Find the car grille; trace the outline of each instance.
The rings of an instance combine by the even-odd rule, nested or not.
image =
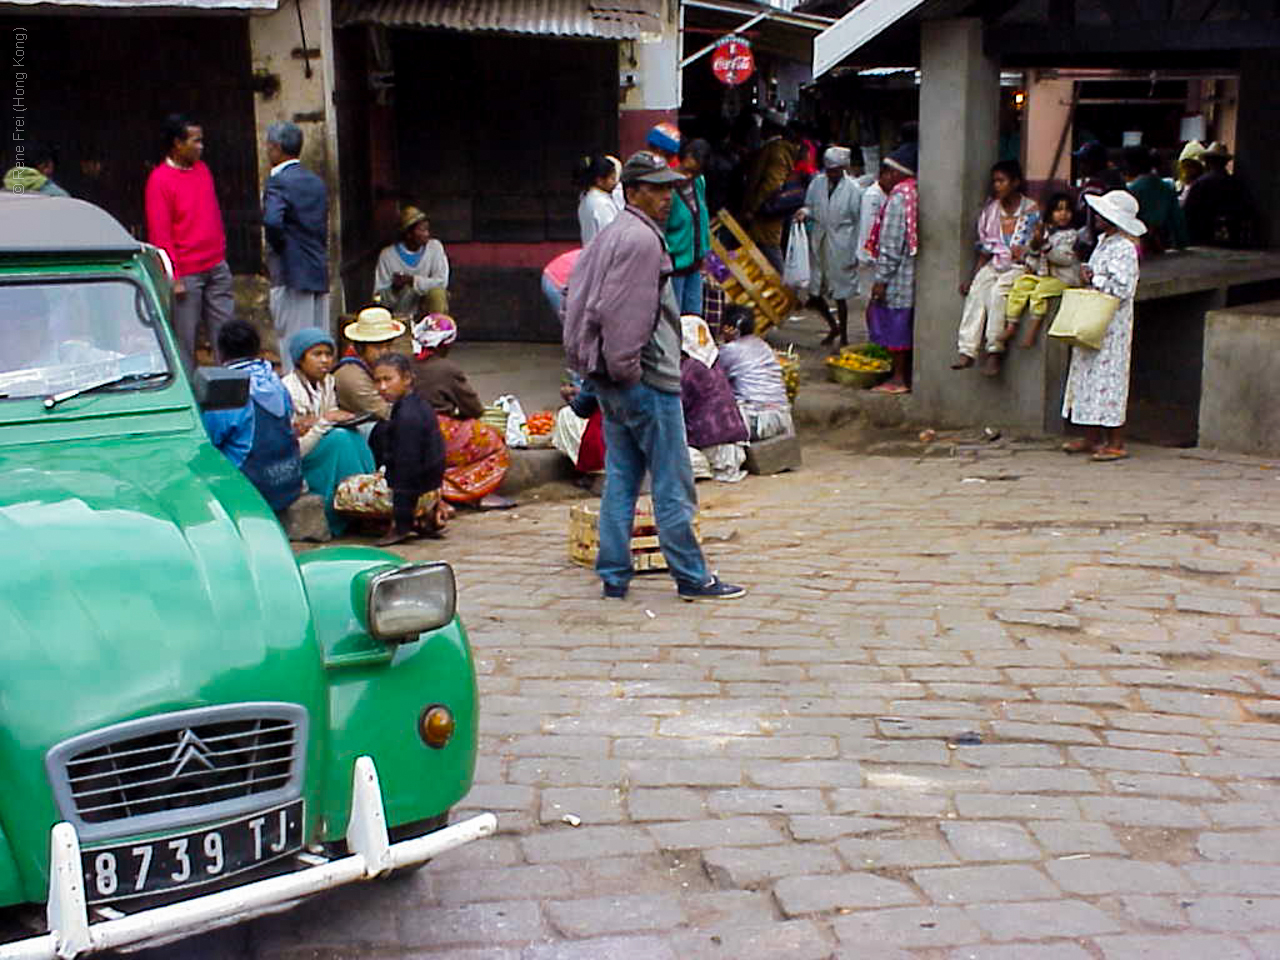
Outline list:
[[[75,824],[82,837],[131,833],[237,813],[289,799],[299,794],[306,739],[306,713],[292,704],[235,704],[174,713],[121,724],[69,740],[50,751],[49,766],[62,814]]]

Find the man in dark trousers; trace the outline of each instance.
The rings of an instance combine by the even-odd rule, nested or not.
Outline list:
[[[149,242],[167,251],[176,275],[173,291],[175,296],[174,327],[188,365],[194,368],[199,326],[204,325],[209,345],[216,350],[221,327],[234,318],[232,274],[226,260],[226,239],[223,221],[210,170],[203,160],[203,127],[189,116],[175,114],[166,118],[164,133],[165,158],[150,173],[145,190],[145,207]]]
[[[584,250],[570,274],[563,338],[570,367],[590,377],[605,415],[606,477],[599,518],[599,551],[596,565],[605,598],[625,599],[633,572],[630,548],[636,501],[647,469],[651,477],[654,511],[661,548],[682,600],[731,599],[746,595],[743,588],[722,582],[709,572],[692,526],[696,501],[680,395],[681,323],[669,278],[673,267],[664,242],[663,226],[672,206],[672,185],[683,178],[656,155],[642,150],[625,163],[621,176],[628,206]]]
[[[269,297],[270,312],[279,343],[284,345],[292,335],[303,328],[329,329],[328,220],[327,188],[321,178],[299,163],[304,135],[294,123],[276,123],[268,128],[266,139],[267,156],[273,165],[264,193],[264,224],[268,245],[268,269],[271,286]],[[286,374],[293,368],[287,349],[279,351]]]

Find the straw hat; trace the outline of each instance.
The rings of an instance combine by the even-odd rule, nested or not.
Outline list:
[[[1190,140],[1184,146],[1178,158],[1179,163],[1190,160],[1198,162],[1201,156],[1206,152],[1206,146],[1197,140]]]
[[[428,219],[428,215],[415,206],[409,205],[402,210],[400,216],[400,233],[404,234],[417,224]]]
[[[395,320],[386,308],[378,306],[371,306],[360,311],[355,322],[347,325],[344,329],[344,334],[348,340],[355,342],[379,343],[393,340],[405,333],[406,327],[402,322]]]
[[[1147,230],[1146,225],[1138,218],[1139,204],[1138,199],[1126,190],[1114,190],[1100,196],[1094,195],[1086,195],[1085,199],[1087,203],[1098,215],[1124,232],[1132,236],[1142,236]]]
[[[1230,160],[1233,156],[1226,144],[1218,141],[1214,141],[1207,147],[1201,155],[1201,158],[1210,157],[1220,158],[1224,160]]]

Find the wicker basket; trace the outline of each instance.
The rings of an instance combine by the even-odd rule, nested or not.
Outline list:
[[[859,389],[867,389],[875,385],[885,378],[889,371],[859,371],[828,364],[827,368],[828,378],[837,383]]]
[[[637,502],[631,543],[632,563],[636,572],[651,572],[666,571],[667,564],[661,552],[651,504],[647,499]],[[597,504],[571,506],[568,545],[569,559],[576,564],[594,568],[599,549],[599,536],[598,532],[599,508]],[[699,519],[695,512],[693,523],[695,538],[701,543]]]

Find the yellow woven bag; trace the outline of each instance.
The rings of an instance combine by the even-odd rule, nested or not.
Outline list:
[[[1057,315],[1047,336],[1066,341],[1072,345],[1095,350],[1100,349],[1107,330],[1120,304],[1120,299],[1091,288],[1071,288],[1064,290]]]

